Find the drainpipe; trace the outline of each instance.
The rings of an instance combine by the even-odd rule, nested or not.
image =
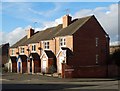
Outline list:
[[[27,70],[29,74],[29,72],[28,69],[29,71],[28,67],[28,63],[30,60],[29,53],[30,55],[29,51],[30,53],[29,47],[29,45],[27,50],[28,52],[27,64]]]
[[[108,35],[106,37],[107,44],[106,42],[106,50],[107,48],[106,53],[107,66],[107,77],[109,77],[109,73],[108,75],[109,71],[109,67],[108,63],[109,51],[109,41],[110,39]]]
[[[39,44],[40,44],[39,48],[40,54],[40,58],[42,54],[42,41],[40,41]],[[40,68],[40,73],[41,71],[41,58],[40,60],[40,64],[39,62]]]
[[[10,48],[8,48],[8,73],[9,71],[9,67],[10,55]]]
[[[40,51],[40,55],[41,57],[42,50],[41,48]],[[42,45],[40,41],[40,46],[42,49]]]
[[[54,44],[55,48],[55,56],[56,54],[56,40],[54,36],[53,40],[55,40],[55,46]]]
[[[40,57],[41,57],[42,49],[41,51],[42,47],[41,41],[39,42],[40,44],[40,49],[41,47],[40,52]],[[40,68],[40,73],[41,71],[41,59],[40,60],[40,64],[39,62]]]
[[[54,36],[55,44],[55,56],[56,56],[56,40]],[[55,65],[56,67],[56,71],[58,67],[57,66],[57,57],[54,58],[56,59]]]
[[[63,74],[63,78],[65,78],[65,62],[64,60],[62,64],[63,66],[62,65],[64,73],[64,74],[62,73]]]

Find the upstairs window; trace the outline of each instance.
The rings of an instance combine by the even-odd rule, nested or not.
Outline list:
[[[60,44],[60,46],[66,46],[66,39],[64,38],[60,38],[59,42]]]
[[[14,49],[12,49],[12,55],[14,55]]]
[[[32,51],[36,51],[36,45],[32,45]]]
[[[44,42],[44,49],[49,49],[49,42]]]
[[[96,36],[96,48],[98,45],[98,38]]]
[[[24,48],[21,48],[21,53],[24,53]]]

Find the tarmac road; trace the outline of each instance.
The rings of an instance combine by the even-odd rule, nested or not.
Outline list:
[[[119,88],[119,81],[115,79],[99,78],[83,78],[65,79],[52,77],[37,75],[38,74],[34,75],[23,74],[11,73],[5,73],[2,77],[1,82],[2,80],[2,91],[20,91],[24,89],[25,89],[25,91],[29,90],[30,91],[119,91],[118,86]]]

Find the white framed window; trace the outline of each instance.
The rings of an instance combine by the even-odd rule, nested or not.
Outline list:
[[[96,54],[96,64],[98,64],[99,56],[100,55]]]
[[[36,51],[36,45],[34,43],[32,46],[32,51]]]
[[[49,42],[47,41],[45,42],[44,43],[44,49],[49,49]]]
[[[96,37],[95,41],[96,39],[96,48],[98,46],[98,42],[99,38]]]
[[[21,52],[19,53],[24,53],[24,48],[21,47]]]
[[[64,38],[60,38],[59,40],[59,44],[62,48],[62,46],[66,46],[66,39]]]
[[[15,51],[13,48],[12,51],[12,55],[16,54],[14,53]]]

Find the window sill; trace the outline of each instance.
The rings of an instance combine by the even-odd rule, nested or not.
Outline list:
[[[25,53],[20,53],[20,55],[25,55]]]
[[[46,50],[51,50],[49,49],[43,49]]]
[[[62,45],[64,46],[59,46],[62,47],[66,47],[66,45]]]
[[[31,53],[36,53],[38,51],[31,51]]]
[[[12,56],[17,56],[15,55],[9,55]]]

